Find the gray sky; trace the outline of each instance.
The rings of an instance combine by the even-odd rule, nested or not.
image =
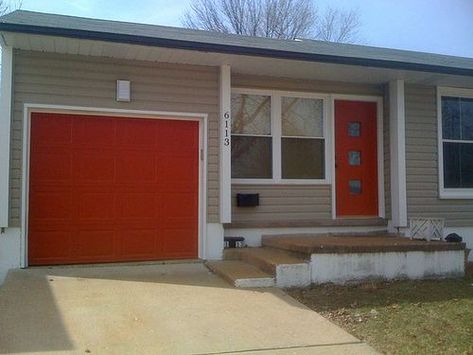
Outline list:
[[[322,9],[329,4],[342,8],[355,8],[359,9],[363,26],[361,30],[361,35],[364,44],[385,47],[429,52],[469,57],[473,58],[473,0],[315,0]],[[87,17],[176,26],[180,26],[182,14],[192,0],[28,0],[23,0],[23,9]]]

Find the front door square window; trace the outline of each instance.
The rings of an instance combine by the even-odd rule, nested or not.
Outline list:
[[[349,151],[348,154],[348,161],[350,166],[357,166],[361,165],[361,152],[359,151]]]
[[[361,123],[359,122],[349,122],[348,125],[348,135],[351,137],[359,137],[361,134]]]
[[[349,180],[349,190],[351,194],[357,194],[355,195],[361,194],[362,191],[361,180]]]

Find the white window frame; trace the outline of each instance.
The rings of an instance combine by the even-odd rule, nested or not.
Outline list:
[[[291,91],[250,89],[246,88],[232,88],[231,94],[239,94],[271,96],[271,127],[272,147],[272,179],[238,178],[232,178],[232,184],[257,184],[262,185],[266,184],[309,185],[327,185],[331,184],[331,170],[330,166],[332,159],[332,145],[331,130],[332,124],[330,100],[330,95],[314,93]],[[309,99],[319,99],[323,100],[323,137],[317,137],[317,139],[324,139],[324,179],[282,179],[282,156],[281,152],[282,134],[282,124],[281,109],[282,97],[293,97]]]
[[[443,142],[464,143],[468,143],[473,144],[473,140],[461,140],[443,139],[442,103],[442,97],[447,96],[465,98],[473,98],[473,89],[466,89],[447,87],[437,87],[437,120],[438,142],[438,167],[439,189],[439,197],[442,199],[473,199],[473,188],[444,188],[444,170],[443,147]]]

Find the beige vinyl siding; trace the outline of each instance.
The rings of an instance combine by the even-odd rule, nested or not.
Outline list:
[[[263,222],[278,222],[309,221],[326,220],[332,218],[332,198],[330,185],[291,185],[287,184],[279,185],[254,185],[232,184],[232,222],[238,223],[252,221]],[[359,95],[377,95],[382,96],[384,92],[384,87],[380,85],[370,85],[320,81],[304,80],[259,76],[255,76],[232,73],[232,87],[276,90]],[[260,193],[260,207],[236,207],[236,200],[235,195],[239,193]],[[326,167],[330,168],[332,163],[328,162]]]
[[[320,93],[326,93],[358,95],[383,95],[383,85],[378,85],[360,84],[337,82],[320,81],[282,78],[263,76],[258,76],[234,73],[231,78],[232,87],[250,88],[259,89],[270,89],[288,91],[300,91]]]
[[[247,222],[251,221],[268,222],[278,222],[304,220],[302,221],[315,220],[324,220],[331,219],[331,199],[330,186],[326,185],[238,185],[232,185],[232,222]],[[236,193],[259,193],[260,197],[260,206],[254,207],[236,207]]]
[[[438,186],[438,166],[437,123],[436,88],[428,86],[406,85],[405,90],[406,118],[406,161],[408,217],[432,217],[445,218],[448,227],[473,226],[473,200],[439,199]]]
[[[120,109],[178,112],[201,113],[208,113],[208,199],[207,204],[208,222],[218,222],[219,211],[218,122],[219,99],[218,82],[218,69],[213,67],[182,65],[122,60],[87,56],[75,56],[16,50],[14,54],[14,112],[12,128],[10,226],[19,226],[21,210],[21,181],[23,121],[23,104],[28,103]],[[115,88],[117,79],[131,79],[132,101],[128,103],[115,102]]]

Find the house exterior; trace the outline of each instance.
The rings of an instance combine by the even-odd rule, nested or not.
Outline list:
[[[2,47],[0,134],[0,280],[8,269],[42,265],[171,259],[221,259],[225,236],[244,236],[248,245],[259,246],[263,234],[293,233],[390,231],[409,236],[409,218],[421,217],[445,219],[444,233],[457,232],[473,247],[473,59],[388,49],[304,40],[288,41],[223,34],[184,29],[89,19],[22,11],[16,11],[0,18],[0,39]]]

